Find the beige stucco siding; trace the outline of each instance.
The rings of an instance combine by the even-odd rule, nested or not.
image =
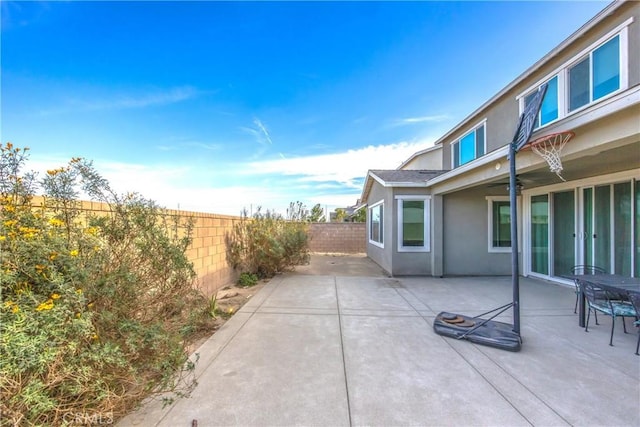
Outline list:
[[[463,191],[443,196],[444,220],[443,229],[444,275],[511,275],[510,253],[490,253],[488,249],[488,203],[484,195],[477,191]]]
[[[379,247],[369,242],[370,218],[369,211],[367,214],[367,256],[375,262],[388,273],[391,273],[392,261],[391,249],[392,234],[391,236],[393,216],[391,213],[392,204],[392,189],[384,187],[377,182],[374,182],[370,191],[367,203],[369,207],[381,201],[384,201],[383,220],[383,241],[384,247]]]
[[[393,230],[392,253],[393,258],[391,274],[395,275],[430,275],[432,270],[431,265],[431,252],[399,252],[398,237],[399,233],[398,228],[399,227],[397,218],[399,217],[398,206],[396,196],[408,195],[415,196],[429,195],[431,191],[424,188],[395,188],[394,190],[393,209],[392,207],[394,221],[392,223]],[[428,224],[430,235],[432,234],[431,225],[431,212],[429,212],[430,225]]]
[[[401,168],[404,170],[434,170],[449,169],[450,165],[448,163],[443,166],[442,149],[441,145],[427,150],[417,155],[405,163]]]

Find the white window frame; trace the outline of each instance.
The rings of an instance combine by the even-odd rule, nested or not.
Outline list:
[[[487,196],[486,199],[488,203],[488,252],[493,253],[502,253],[511,252],[511,245],[507,247],[499,247],[493,246],[493,213],[494,202],[509,202],[510,198],[507,196]]]
[[[520,112],[524,112],[526,98],[533,93],[538,91],[541,86],[551,81],[552,79],[557,78],[557,83],[558,117],[544,124],[541,124],[542,107],[540,110],[536,118],[536,123],[533,130],[537,130],[553,124],[557,122],[566,116],[565,111],[568,111],[566,104],[568,93],[565,87],[565,79],[560,72],[560,74],[552,75],[539,86],[524,95],[520,101]]]
[[[384,222],[385,218],[384,209],[384,200],[381,200],[371,205],[368,207],[367,218],[367,228],[368,242],[373,245],[384,249]],[[380,206],[381,212],[381,219],[379,227],[379,234],[381,242],[376,241],[372,239],[371,231],[372,223],[373,216],[371,214],[371,210]]]
[[[516,99],[519,104],[519,111],[521,115],[525,107],[525,98],[534,91],[557,75],[558,79],[558,118],[535,129],[540,129],[552,125],[558,121],[587,109],[594,105],[612,97],[629,88],[629,60],[628,37],[628,27],[634,22],[634,18],[631,17],[601,37],[596,41],[569,59],[550,73],[546,75],[517,96]],[[620,87],[616,90],[596,100],[592,100],[586,104],[572,111],[569,111],[569,90],[568,77],[569,69],[587,57],[591,57],[594,51],[617,36],[619,36],[620,60],[619,64],[620,80]]]
[[[483,156],[487,153],[487,125],[486,127],[487,120],[485,117],[484,119],[471,128],[467,131],[463,133],[461,137],[457,138],[451,145],[451,169],[462,167],[460,166],[466,165]],[[458,154],[460,154],[459,144],[461,140],[471,133],[476,132],[476,130],[483,126],[483,154],[479,156],[476,149],[477,143],[474,138],[474,158],[467,162],[460,164],[456,165],[455,151],[455,146],[458,146]]]
[[[398,252],[430,252],[430,231],[431,227],[430,222],[430,204],[431,196],[427,195],[399,195],[395,197],[397,201],[397,220],[398,240],[397,242]],[[403,201],[424,201],[424,215],[423,219],[424,223],[424,246],[403,246]]]

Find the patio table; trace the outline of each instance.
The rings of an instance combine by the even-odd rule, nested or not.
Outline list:
[[[616,274],[598,274],[594,275],[563,275],[563,277],[577,281],[578,283],[587,282],[606,290],[613,292],[625,294],[632,293],[636,293],[640,294],[640,278]],[[579,326],[584,327],[586,319],[586,301],[580,285],[579,287],[579,302],[578,307]]]

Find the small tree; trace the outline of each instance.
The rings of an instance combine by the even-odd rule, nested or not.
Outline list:
[[[367,211],[365,207],[362,207],[352,216],[353,222],[366,222],[366,215]]]
[[[287,210],[287,214],[286,219],[290,221],[308,221],[309,212],[305,205],[299,201],[294,202],[290,202],[289,207]]]
[[[316,204],[311,210],[309,221],[312,222],[326,222],[326,218],[323,210],[320,204]]]
[[[342,222],[346,219],[347,215],[346,210],[342,208],[337,208],[335,211],[335,216],[336,222]]]

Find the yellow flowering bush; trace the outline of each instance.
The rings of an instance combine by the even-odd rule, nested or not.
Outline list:
[[[36,174],[22,173],[28,150],[0,144],[0,424],[5,425],[61,425],[78,413],[107,413],[115,420],[151,393],[177,389],[176,374],[184,369],[187,358],[185,347],[191,334],[197,331],[206,318],[207,300],[194,289],[195,272],[184,253],[191,241],[191,223],[181,218],[167,216],[153,203],[137,195],[117,196],[86,160],[73,158],[67,166],[51,170],[38,182]],[[78,199],[80,192],[109,205],[110,213],[101,216],[84,212]],[[33,197],[38,186],[45,197],[42,206],[34,206]]]

